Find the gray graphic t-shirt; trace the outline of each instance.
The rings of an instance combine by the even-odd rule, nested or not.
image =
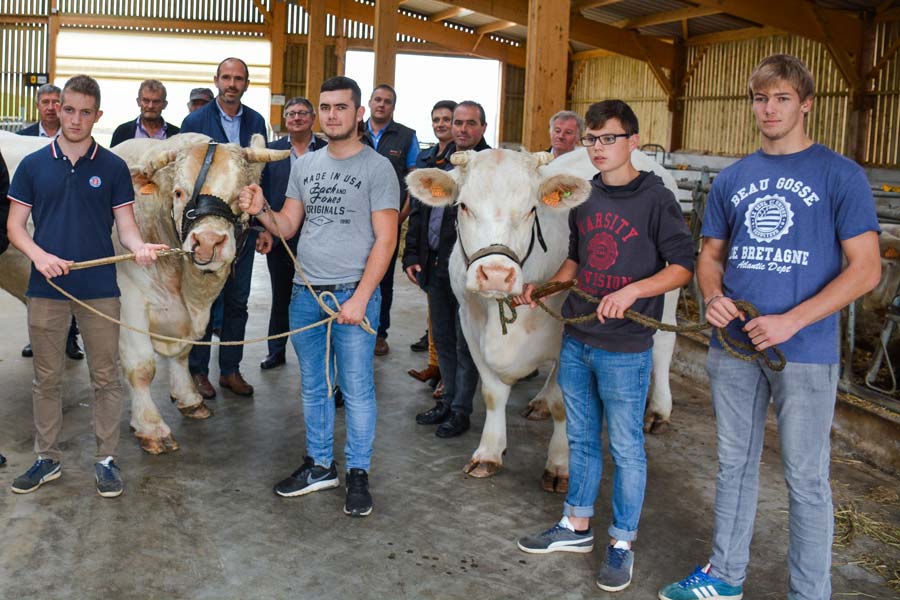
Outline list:
[[[297,256],[300,265],[312,285],[330,285],[358,282],[361,278],[375,238],[371,218],[371,212],[388,209],[398,210],[399,187],[395,173],[389,161],[367,145],[360,152],[351,157],[340,160],[331,157],[326,149],[303,155],[292,165],[286,198],[302,201],[305,211],[305,218],[300,233]],[[302,279],[295,273],[294,282],[303,285]]]

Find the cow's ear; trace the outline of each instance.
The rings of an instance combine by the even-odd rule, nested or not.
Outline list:
[[[559,174],[546,178],[541,184],[539,193],[542,203],[552,208],[571,209],[583,203],[589,197],[591,187],[589,181],[573,175]]]
[[[133,166],[129,168],[133,184],[139,188],[139,193],[143,195],[151,195],[158,191],[157,184],[153,183],[141,167]]]
[[[407,176],[406,181],[410,194],[425,204],[436,207],[449,205],[455,200],[458,190],[456,182],[448,173],[440,169],[431,168],[415,170]]]

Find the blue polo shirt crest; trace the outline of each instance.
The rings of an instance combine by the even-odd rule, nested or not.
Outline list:
[[[16,171],[8,192],[10,201],[29,207],[35,227],[33,239],[43,250],[64,259],[78,262],[107,257],[114,254],[111,232],[115,219],[113,210],[134,204],[134,192],[128,167],[122,159],[93,142],[85,155],[77,159],[74,166],[55,139],[51,144],[25,157]],[[76,297],[82,299],[117,297],[119,293],[114,264],[71,272],[67,275],[54,278],[55,283]],[[32,297],[66,299],[50,286],[42,275],[32,266],[27,295]]]

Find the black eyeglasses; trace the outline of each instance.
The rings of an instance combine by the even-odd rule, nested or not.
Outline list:
[[[287,112],[285,114],[285,118],[307,117],[311,114],[310,111],[303,110],[299,111],[295,111]]]
[[[580,138],[581,144],[586,147],[591,147],[595,145],[598,140],[603,145],[611,145],[615,143],[618,138],[627,138],[634,134],[623,133],[621,134],[607,134],[596,136],[588,134]]]

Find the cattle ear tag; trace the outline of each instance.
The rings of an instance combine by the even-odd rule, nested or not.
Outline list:
[[[441,198],[446,196],[446,192],[444,188],[437,183],[432,179],[423,179],[422,184],[426,187],[428,187],[430,192],[433,197],[437,198]]]
[[[571,195],[571,191],[567,190],[556,190],[547,194],[542,197],[542,201],[547,205],[551,207],[556,207],[560,203],[562,199],[568,199]]]
[[[900,258],[900,253],[893,246],[889,246],[885,251],[883,257],[889,259],[895,259]]]
[[[140,195],[152,195],[158,191],[158,186],[151,181],[144,184],[139,188]]]

